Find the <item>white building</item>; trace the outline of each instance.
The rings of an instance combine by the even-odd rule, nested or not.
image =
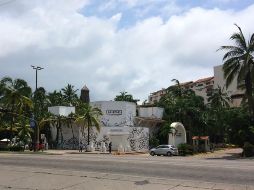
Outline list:
[[[211,95],[213,89],[215,89],[219,86],[226,91],[231,99],[231,102],[229,102],[232,107],[236,107],[240,106],[242,98],[244,93],[243,91],[238,89],[237,83],[237,79],[235,78],[232,83],[227,89],[226,86],[226,80],[224,79],[224,75],[222,67],[222,65],[220,65],[214,67],[214,76],[200,79],[193,81],[185,82],[180,84],[182,88],[186,89],[190,89],[194,91],[196,95],[200,96],[204,98],[204,103],[207,104],[209,95]],[[148,102],[149,104],[153,104],[157,103],[160,99],[162,97],[165,95],[167,90],[163,88],[162,90],[157,91],[150,94],[148,98]]]
[[[224,79],[224,75],[222,65],[219,65],[214,67],[214,88],[216,88],[219,86],[226,91],[231,99],[231,106],[236,107],[240,106],[244,92],[243,90],[238,89],[237,81],[237,77],[235,77],[231,84],[226,88],[226,80]]]
[[[95,149],[100,150],[101,146],[105,144],[106,148],[111,140],[112,143],[112,150],[133,151],[147,151],[149,148],[149,131],[150,127],[155,128],[156,124],[164,122],[161,120],[163,113],[163,109],[158,107],[150,108],[138,108],[139,116],[137,116],[137,109],[136,104],[131,102],[115,101],[99,101],[95,102],[92,102],[91,105],[100,109],[104,114],[99,118],[100,120],[101,129],[98,133],[94,127],[90,132],[90,144],[94,144],[93,145]],[[78,148],[78,143],[81,142],[86,146],[88,141],[87,130],[85,129],[83,134],[77,125],[73,123],[72,127],[63,126],[61,130],[61,137],[58,137],[60,144],[59,148],[69,149]],[[59,107],[52,107],[48,109],[52,113],[56,115],[65,115],[63,113],[73,113],[73,108]],[[56,141],[57,127],[52,126],[52,135]]]

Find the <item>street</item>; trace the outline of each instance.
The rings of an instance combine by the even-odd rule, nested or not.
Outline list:
[[[61,155],[27,154],[0,154],[0,160],[1,170],[0,174],[1,180],[1,189],[10,188],[15,189],[111,189],[118,187],[122,189],[155,189],[189,189],[254,189],[254,164],[253,160],[245,159],[238,159],[223,157],[170,157],[142,155],[122,155],[92,154],[65,154]],[[7,181],[2,179],[8,179]]]

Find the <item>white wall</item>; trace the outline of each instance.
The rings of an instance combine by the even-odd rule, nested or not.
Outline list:
[[[134,125],[133,121],[135,116],[136,116],[136,104],[131,102],[117,101],[98,101],[96,102],[92,102],[91,105],[95,107],[100,108],[103,113],[103,117],[102,115],[100,119],[101,121],[101,126],[108,127],[115,127],[132,126]]]
[[[75,113],[75,107],[59,106],[55,106],[51,107],[48,107],[48,112],[49,112],[55,115],[67,116],[72,113]]]
[[[106,147],[108,147],[109,142],[112,141],[112,150],[117,150],[118,146],[121,144],[124,149],[126,150],[128,146],[130,147],[132,151],[147,151],[149,148],[149,129],[144,127],[131,127],[128,126],[124,127],[102,127],[99,133],[94,127],[90,132],[90,142],[93,142],[95,149],[100,148],[101,144],[101,142],[105,142]],[[85,130],[83,135],[80,136],[80,139],[86,147],[87,143],[87,130]],[[119,136],[119,139],[114,137]]]
[[[149,117],[162,119],[163,115],[164,109],[159,107],[139,107],[138,110],[139,115],[137,116],[142,117]]]
[[[226,88],[226,79],[224,79],[224,74],[223,70],[222,65],[218,65],[220,66],[215,66],[214,69],[214,89],[216,89],[219,85],[221,88],[225,87],[225,91],[226,89],[229,96],[230,96],[236,92],[237,90],[237,79],[236,77],[230,85],[229,85],[227,89]]]

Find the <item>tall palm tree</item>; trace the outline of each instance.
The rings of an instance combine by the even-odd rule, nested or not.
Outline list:
[[[62,88],[63,96],[65,102],[70,106],[74,105],[76,101],[78,98],[77,94],[75,93],[79,90],[77,89],[75,90],[73,85],[69,84],[64,88]]]
[[[16,118],[17,120],[17,114],[19,115],[24,114],[24,110],[28,110],[33,107],[33,103],[31,99],[27,97],[22,95],[18,90],[7,88],[5,88],[5,93],[2,99],[1,100],[3,103],[4,107],[8,110],[9,110],[11,117],[11,123],[10,132],[11,138],[10,136],[11,140],[13,136],[13,129],[15,121]]]
[[[220,46],[222,47],[218,50],[222,50],[227,51],[223,57],[223,62],[224,62],[223,66],[224,76],[226,80],[226,86],[228,87],[232,82],[235,77],[237,77],[237,82],[239,86],[243,81],[245,88],[248,102],[250,115],[251,113],[254,118],[254,103],[253,96],[252,91],[253,93],[254,73],[254,60],[253,56],[254,50],[254,32],[251,36],[250,39],[246,41],[245,37],[244,36],[240,27],[236,25],[239,31],[231,35],[230,39],[234,41],[235,45],[227,46]]]
[[[80,108],[80,110],[76,119],[76,123],[80,125],[81,127],[81,132],[84,133],[84,129],[87,128],[88,136],[88,146],[90,142],[90,131],[93,126],[95,127],[97,131],[100,131],[100,127],[99,116],[103,115],[102,114],[102,112],[99,108],[93,107],[88,104],[82,104]]]

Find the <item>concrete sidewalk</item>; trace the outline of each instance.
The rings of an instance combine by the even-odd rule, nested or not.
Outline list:
[[[48,149],[50,150],[45,150],[44,153],[49,154],[61,155],[66,154],[94,154],[109,155],[109,152],[102,152],[98,151],[88,152],[82,151],[84,152],[80,152],[77,150],[56,150]],[[110,154],[113,155],[147,155],[148,157],[149,153],[143,152],[129,152],[119,153],[115,151],[114,151]]]
[[[2,166],[0,172],[0,189],[8,189],[19,190],[23,189],[32,190],[92,190],[119,190],[117,189],[126,190],[131,190],[135,189],[140,190],[144,189],[147,190],[153,189],[164,190],[211,190],[209,189],[218,190],[254,190],[254,186],[238,185],[232,184],[214,183],[204,182],[185,180],[167,179],[161,178],[155,178],[139,176],[132,176],[117,174],[113,174],[92,172],[72,171],[51,169],[29,168],[22,167],[18,167],[10,166],[12,167]]]

